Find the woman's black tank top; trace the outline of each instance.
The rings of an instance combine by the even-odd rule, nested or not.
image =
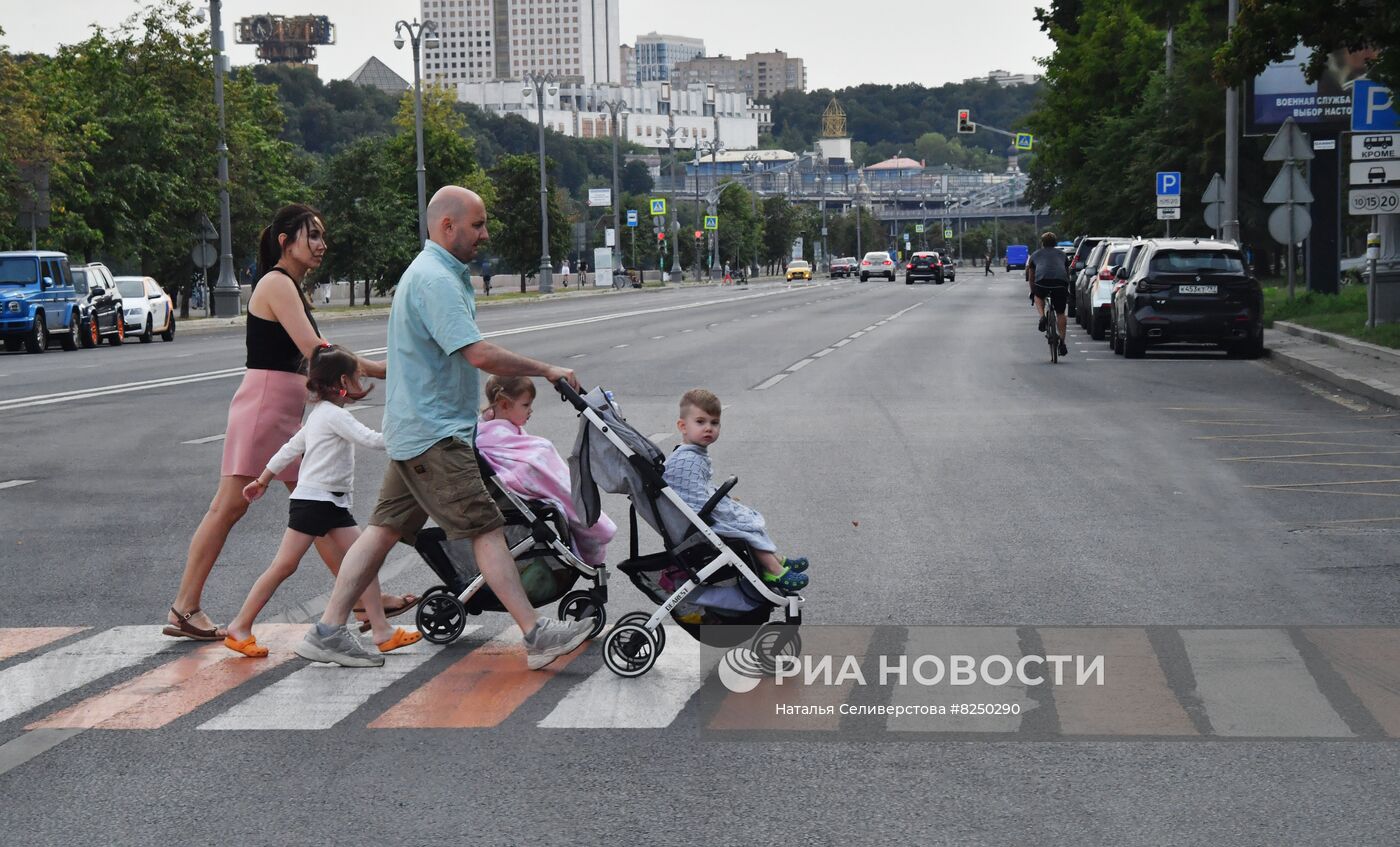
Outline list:
[[[250,369],[262,369],[295,373],[301,373],[304,368],[304,357],[284,327],[277,321],[260,318],[249,312],[247,316],[246,346],[247,352],[246,367]],[[307,318],[319,336],[319,330],[309,308],[303,297],[303,305]],[[280,272],[292,279],[291,275],[281,268],[275,266],[274,271]]]

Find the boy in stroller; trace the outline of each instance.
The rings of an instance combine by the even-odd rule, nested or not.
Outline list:
[[[699,510],[716,491],[711,482],[713,471],[707,448],[719,438],[722,406],[717,396],[706,389],[696,388],[685,393],[680,401],[677,425],[683,443],[667,458],[664,479],[694,509]],[[748,544],[757,563],[764,569],[763,580],[787,591],[800,590],[810,582],[806,572],[809,564],[806,557],[779,558],[776,554],[776,546],[766,531],[766,522],[759,512],[726,496],[720,499],[712,511],[714,531],[722,537],[742,539]]]

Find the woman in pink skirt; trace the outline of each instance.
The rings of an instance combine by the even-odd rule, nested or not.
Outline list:
[[[225,634],[200,609],[203,586],[233,526],[243,517],[249,505],[241,491],[263,471],[272,455],[300,428],[307,394],[304,364],[312,351],[323,343],[302,286],[306,274],[320,265],[326,248],[323,220],[318,212],[300,203],[280,208],[271,225],[263,230],[259,244],[258,279],[248,305],[246,339],[247,369],[230,405],[218,491],[192,537],[178,594],[169,611],[165,635],[201,640],[221,640]],[[384,597],[386,614],[397,614],[417,604],[416,596]],[[331,545],[318,538],[317,550],[333,572],[341,564]],[[360,368],[365,377],[384,378],[385,363],[360,359]],[[275,477],[291,489],[295,487],[299,463],[293,463]]]

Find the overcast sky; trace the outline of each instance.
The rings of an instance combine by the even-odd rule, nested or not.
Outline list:
[[[709,55],[781,49],[806,61],[810,88],[839,88],[866,82],[940,84],[1003,69],[1016,73],[1039,73],[1036,59],[1050,54],[1051,44],[1032,19],[1034,7],[1048,0],[862,0],[706,0],[702,3],[677,0],[620,0],[622,43],[632,43],[638,34],[652,32],[703,37]],[[233,22],[243,16],[261,13],[329,15],[337,26],[338,44],[320,49],[318,62],[323,80],[345,77],[373,54],[410,80],[413,71],[408,49],[397,51],[392,46],[394,21],[413,18],[419,11],[418,0],[224,0],[225,35],[235,64],[254,63],[254,47],[233,45]],[[93,23],[112,28],[144,4],[135,0],[0,0],[0,27],[6,31],[2,41],[14,52],[52,52],[58,45],[83,40]]]

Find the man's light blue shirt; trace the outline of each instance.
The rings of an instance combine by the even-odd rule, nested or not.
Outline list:
[[[462,354],[464,348],[483,339],[475,320],[475,298],[468,267],[431,239],[402,275],[395,293],[388,327],[387,380],[383,429],[388,457],[402,462],[420,455],[443,438],[454,437],[471,443],[478,418],[479,372]]]

